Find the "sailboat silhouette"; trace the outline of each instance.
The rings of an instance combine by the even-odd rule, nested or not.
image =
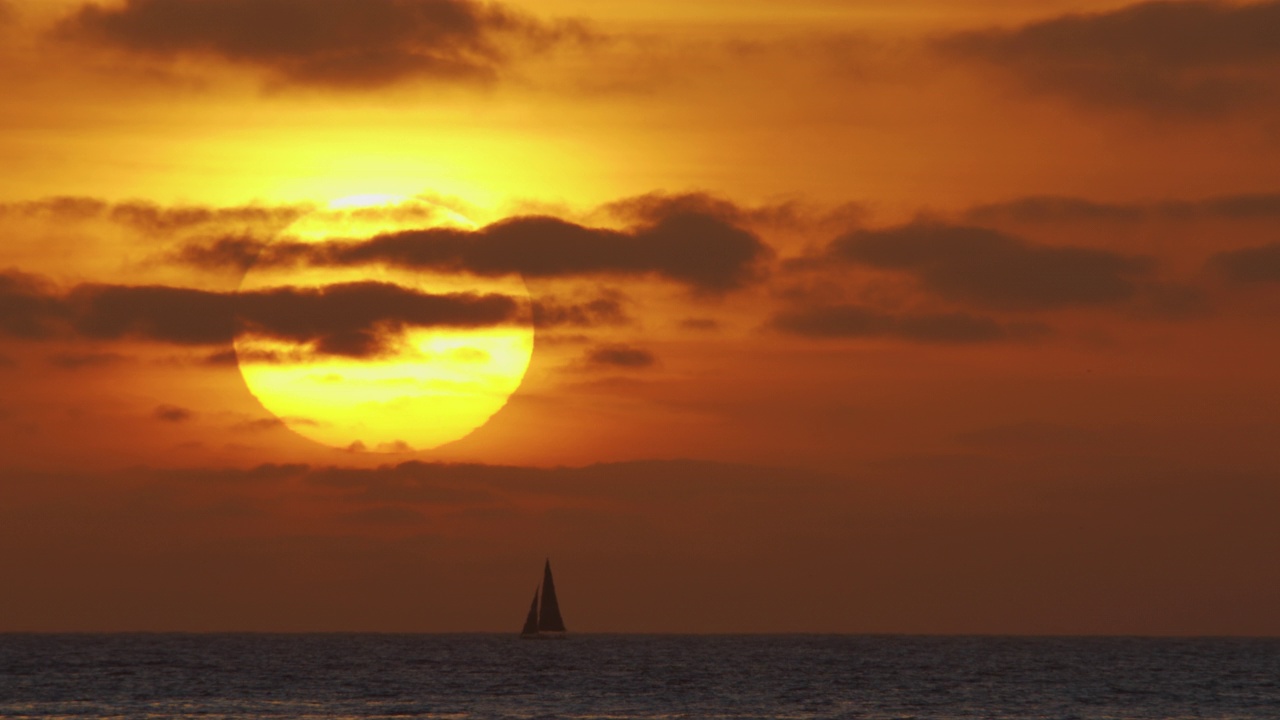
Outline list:
[[[563,637],[566,631],[559,607],[548,558],[545,565],[543,581],[540,587],[536,588],[528,615],[521,633],[521,638],[548,638]],[[539,591],[541,595],[541,607],[539,601]]]

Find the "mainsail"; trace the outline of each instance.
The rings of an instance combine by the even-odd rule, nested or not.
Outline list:
[[[566,630],[559,608],[548,558],[545,566],[542,587],[542,594],[541,611],[538,621],[538,631],[543,632],[565,632]]]
[[[559,608],[548,558],[545,566],[543,582],[535,591],[528,615],[521,633],[522,637],[538,638],[543,637],[562,637],[566,630]]]

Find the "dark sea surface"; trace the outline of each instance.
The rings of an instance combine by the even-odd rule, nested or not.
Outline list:
[[[547,641],[523,641],[512,635],[295,635],[213,634],[35,635],[0,635],[0,717],[153,718],[1048,718],[1280,718],[1280,639],[1034,638],[867,636],[653,636],[585,635]]]

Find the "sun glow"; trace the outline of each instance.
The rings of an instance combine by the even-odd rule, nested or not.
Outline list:
[[[354,209],[381,206],[392,206],[412,201],[412,197],[388,193],[366,193],[337,198],[328,202],[328,209],[336,210]]]
[[[519,276],[487,278],[414,272],[378,265],[343,268],[252,268],[243,280],[242,292],[289,286],[311,288],[340,283],[378,281],[430,294],[465,293],[500,294],[515,298],[521,309],[521,322],[478,329],[409,329],[401,335],[390,352],[363,359],[320,354],[308,345],[251,335],[237,337],[235,345],[244,381],[263,406],[296,433],[327,445],[374,451],[401,452],[431,448],[461,438],[480,426],[502,407],[521,382],[534,346],[528,290]],[[404,200],[391,196],[360,196],[330,203],[330,208],[299,220],[286,236],[310,242],[367,237],[378,233],[428,226],[465,226],[472,223],[454,210],[420,199]]]

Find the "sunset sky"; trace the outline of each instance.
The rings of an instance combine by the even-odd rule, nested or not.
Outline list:
[[[0,631],[517,631],[548,555],[570,632],[777,632],[1280,635],[1280,1],[926,0],[548,0],[501,3],[441,0],[0,0]]]

